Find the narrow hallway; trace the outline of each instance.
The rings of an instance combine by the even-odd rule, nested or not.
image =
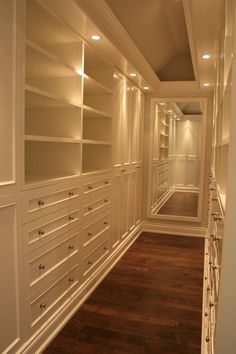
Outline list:
[[[200,354],[201,336],[202,288],[204,239],[198,238],[158,235],[143,233],[131,247],[85,303],[44,352],[45,354],[100,353],[123,353],[136,354],[140,353],[157,354]]]

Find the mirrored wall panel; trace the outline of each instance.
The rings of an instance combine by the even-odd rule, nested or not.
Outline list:
[[[200,185],[201,153],[202,149],[202,138],[203,106],[202,102],[161,102],[156,104],[155,102],[150,136],[152,141],[151,155],[151,191],[150,189],[151,211],[151,215],[162,215],[188,217],[198,217],[198,208]]]

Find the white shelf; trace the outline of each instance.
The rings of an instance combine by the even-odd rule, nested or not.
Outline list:
[[[25,90],[28,92],[33,93],[52,100],[59,102],[62,105],[55,105],[55,107],[59,107],[67,105],[67,106],[70,105],[72,106],[81,108],[81,105],[77,103],[66,99],[58,96],[49,92],[45,90],[40,89],[36,87],[26,84],[25,86]],[[30,102],[29,103],[30,105]]]
[[[86,105],[83,105],[83,116],[86,118],[112,118],[112,115],[109,114],[105,112],[98,110]]]
[[[25,190],[29,189],[43,186],[54,183],[54,182],[58,182],[62,180],[73,179],[79,176],[79,174],[72,175],[56,174],[46,174],[44,175],[26,175],[25,180]]]
[[[77,76],[81,76],[68,64],[64,62],[58,57],[52,54],[42,47],[30,40],[26,39],[25,43],[26,47],[26,78],[55,77]]]
[[[25,141],[29,141],[45,142],[62,143],[79,143],[82,141],[79,139],[70,138],[56,137],[38,136],[34,135],[25,135]]]
[[[111,142],[107,141],[94,140],[88,139],[84,139],[82,140],[83,144],[96,145],[109,145],[107,146],[111,145]]]
[[[96,94],[112,94],[112,90],[107,87],[95,79],[85,73],[84,80],[84,91],[85,95]]]

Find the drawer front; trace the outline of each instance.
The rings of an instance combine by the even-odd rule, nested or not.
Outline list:
[[[111,226],[111,216],[109,211],[106,213],[101,215],[90,225],[82,227],[81,235],[82,237],[83,247],[87,248],[92,244],[98,239],[100,235],[109,230]]]
[[[94,216],[97,212],[101,212],[111,205],[111,191],[107,191],[106,193],[97,193],[91,196],[90,197],[86,196],[83,201],[83,209],[82,207],[83,220],[84,222],[87,218],[88,219],[92,221]]]
[[[84,257],[83,262],[83,277],[86,278],[90,276],[91,276],[92,272],[96,270],[99,266],[101,264],[104,262],[109,252],[109,239],[106,239],[106,240],[99,244],[91,253]]]
[[[78,285],[79,281],[78,272],[78,267],[76,266],[63,276],[46,291],[36,299],[30,302],[29,307],[30,305],[30,319],[31,327],[33,327],[38,323],[42,322],[45,323],[46,319],[55,313],[56,309],[60,307],[63,303],[75,290]]]
[[[79,193],[79,189],[78,185],[74,183],[66,184],[62,186],[56,186],[36,189],[36,190],[25,192],[23,196],[23,212],[24,222],[30,221],[39,218],[48,214],[56,211],[70,206],[72,202],[78,201]]]
[[[94,193],[94,192],[101,191],[105,192],[106,190],[110,190],[111,188],[111,177],[109,176],[104,176],[99,178],[93,179],[95,178],[86,181],[83,185],[83,194],[86,195],[90,195]]]
[[[79,229],[79,210],[75,207],[71,209],[70,213],[67,208],[61,210],[56,213],[53,213],[46,216],[37,220],[27,224],[23,227],[24,239],[24,243],[25,253],[30,252],[61,235],[62,234],[67,232],[73,228]]]
[[[47,250],[43,253],[33,259],[29,260],[26,266],[28,269],[28,277],[29,281],[26,288],[33,290],[35,286],[39,286],[39,283],[43,283],[48,276],[54,271],[57,271],[58,267],[62,265],[66,262],[73,257],[74,259],[78,252],[78,244],[77,239],[78,237],[77,233],[68,239],[58,244],[54,247]]]

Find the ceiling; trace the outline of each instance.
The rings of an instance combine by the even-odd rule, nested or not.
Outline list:
[[[106,0],[106,2],[109,6],[121,24],[147,60],[158,77],[162,81],[182,81],[195,80],[186,25],[183,5],[182,0]]]
[[[176,104],[180,109],[184,115],[200,115],[202,114],[201,103],[199,102],[182,102],[180,103],[176,103]]]

